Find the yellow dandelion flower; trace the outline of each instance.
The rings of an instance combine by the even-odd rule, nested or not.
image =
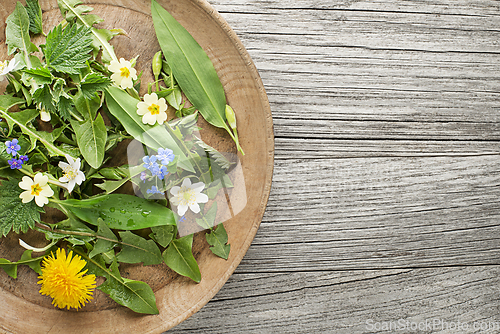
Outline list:
[[[56,258],[52,255],[43,260],[42,274],[38,282],[41,286],[40,293],[43,295],[47,295],[53,298],[52,304],[60,308],[67,307],[68,311],[71,307],[78,309],[90,300],[93,299],[92,295],[96,284],[95,279],[95,275],[84,275],[88,270],[81,271],[88,264],[77,255],[73,256],[72,251],[66,256],[65,250],[59,248],[56,252]]]

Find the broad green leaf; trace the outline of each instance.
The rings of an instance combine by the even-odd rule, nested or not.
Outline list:
[[[42,85],[51,84],[54,78],[53,77],[49,69],[45,68],[33,68],[31,69],[27,69],[23,72],[26,74],[22,76],[27,78],[22,80],[29,83],[30,79],[33,79],[36,84],[38,85]]]
[[[32,255],[33,250],[26,250],[22,255],[20,261],[17,262],[18,265],[23,264],[27,265],[38,274],[42,274],[41,269],[40,263],[43,258],[43,257],[32,258],[31,253]]]
[[[0,95],[0,110],[8,111],[6,110],[8,110],[15,105],[21,104],[25,102],[24,100],[17,97],[15,97],[11,94],[9,95]]]
[[[42,49],[48,66],[59,72],[71,74],[76,74],[81,73],[79,69],[87,67],[86,62],[90,57],[92,39],[89,34],[89,28],[82,26],[78,27],[77,25],[67,26],[63,29],[61,24],[52,29],[48,34],[45,45]]]
[[[16,7],[13,13],[7,18],[6,23],[7,24],[5,32],[6,38],[6,42],[8,45],[8,55],[12,54],[17,49],[18,49],[25,53],[25,59],[27,58],[29,53],[33,50],[32,45],[30,38],[29,32],[30,26],[30,20],[27,12],[23,5],[19,2],[17,2]]]
[[[177,230],[176,226],[172,225],[169,225],[165,226],[159,226],[153,227],[151,228],[152,232],[149,236],[153,239],[159,244],[163,247],[167,247],[172,240],[174,239],[177,232]]]
[[[73,213],[77,217],[82,220],[95,226],[98,218],[101,218],[110,229],[133,230],[163,225],[175,225],[175,219],[171,210],[166,207],[139,197],[131,195],[117,194],[110,194],[108,195],[100,195],[93,198],[80,200],[72,199],[61,201],[57,201],[57,203]]]
[[[166,100],[171,106],[177,110],[178,110],[181,108],[182,100],[182,95],[181,90],[177,87],[175,87],[171,93],[166,96]]]
[[[89,257],[91,258],[98,254],[104,253],[114,248],[118,240],[116,236],[109,228],[100,217],[97,221],[98,230],[96,234],[102,238],[97,238],[97,240],[92,251],[89,253]]]
[[[72,127],[75,132],[78,145],[84,158],[91,167],[97,169],[101,166],[104,159],[105,151],[105,146],[107,138],[107,130],[101,115],[99,114],[95,120],[95,121],[90,118],[83,122],[71,121]]]
[[[122,250],[117,256],[118,261],[125,263],[136,263],[143,262],[144,266],[148,265],[159,264],[163,262],[162,255],[156,243],[152,240],[147,240],[129,231],[118,232],[122,242],[121,246]]]
[[[12,230],[16,233],[22,232],[25,233],[30,229],[34,228],[36,222],[40,222],[40,212],[44,211],[36,205],[34,201],[23,204],[19,196],[24,190],[19,187],[20,180],[11,178],[8,179],[1,181],[0,192],[0,231],[3,236],[5,236]]]
[[[106,104],[111,114],[119,120],[127,132],[142,143],[156,151],[160,148],[168,148],[172,150],[176,156],[180,156],[179,166],[189,171],[195,172],[192,165],[176,142],[165,128],[164,126],[160,125],[151,126],[147,124],[143,124],[142,119],[137,113],[137,105],[139,101],[132,97],[124,91],[114,86],[111,86],[106,89]]]
[[[181,238],[173,240],[163,254],[163,258],[166,264],[173,270],[179,274],[190,278],[198,283],[201,281],[201,274],[197,263],[192,253],[193,234]]]
[[[106,77],[99,73],[92,72],[88,74],[84,77],[80,83],[81,92],[86,99],[92,99],[97,91],[102,91],[111,84],[110,78]]]
[[[26,10],[28,14],[30,23],[29,30],[34,34],[38,34],[43,33],[42,20],[42,13],[41,8],[38,2],[38,0],[26,0]]]
[[[216,255],[226,260],[228,259],[229,254],[230,250],[230,246],[228,243],[228,236],[223,224],[219,224],[212,232],[205,235],[206,239],[210,246],[210,250]]]
[[[97,96],[91,99],[86,99],[82,93],[83,92],[78,92],[73,98],[73,102],[77,111],[86,119],[95,119],[97,112],[101,106],[101,102],[99,97]]]
[[[1,268],[11,277],[15,279],[17,278],[17,264],[13,263],[10,261],[6,259],[0,258],[0,268]]]
[[[133,312],[148,314],[158,314],[159,312],[156,306],[156,299],[153,291],[145,282],[131,280],[121,277],[116,260],[112,263],[110,267],[106,268],[104,261],[100,255],[92,259],[87,256],[83,253],[79,252],[79,254],[88,261],[88,266],[89,272],[106,278],[106,281],[97,288],[107,294],[120,305],[130,308]]]
[[[127,182],[129,181],[129,178],[122,178],[124,179],[113,181],[105,180],[104,182],[94,185],[106,192],[106,194],[110,194],[117,190]]]
[[[185,28],[169,13],[160,5],[156,1],[152,0],[151,7],[152,16],[157,38],[163,53],[170,67],[177,82],[188,99],[200,112],[207,121],[214,126],[224,128],[230,131],[226,123],[225,112],[226,100],[223,87],[212,63],[206,53]]]
[[[4,117],[8,125],[9,129],[8,135],[10,136],[11,133],[14,127],[14,125],[19,124],[23,126],[25,126],[30,122],[37,116],[40,115],[38,111],[34,109],[27,109],[20,112],[12,113],[3,112],[0,108],[0,112],[1,112],[5,115],[12,115],[12,117]]]

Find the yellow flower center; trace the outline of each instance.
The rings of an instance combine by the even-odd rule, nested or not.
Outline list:
[[[67,167],[63,169],[64,175],[62,175],[68,179],[68,180],[72,180],[76,178],[77,174],[76,176],[74,169],[70,167]]]
[[[153,115],[158,115],[160,112],[160,108],[159,106],[155,104],[151,104],[148,108],[148,111]]]
[[[195,203],[196,201],[196,195],[193,189],[186,187],[184,189],[184,187],[179,190],[180,196],[180,205],[190,205]]]
[[[39,196],[41,191],[42,191],[42,189],[38,183],[37,184],[33,184],[31,187],[31,195],[38,196]]]
[[[130,70],[126,67],[122,67],[121,69],[120,67],[121,76],[127,78],[130,76]]]
[[[6,61],[0,61],[0,72],[4,72],[3,71],[5,68],[6,66],[7,68],[8,62]]]

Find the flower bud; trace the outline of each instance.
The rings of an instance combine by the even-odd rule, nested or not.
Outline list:
[[[153,73],[156,79],[158,78],[162,69],[162,53],[163,52],[159,51],[154,55],[152,62],[152,67]]]
[[[232,129],[236,129],[236,119],[234,110],[228,105],[226,105],[225,112],[226,118],[229,124]]]

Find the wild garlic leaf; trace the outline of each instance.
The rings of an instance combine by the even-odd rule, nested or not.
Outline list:
[[[216,255],[226,260],[227,260],[230,252],[230,244],[228,244],[228,236],[223,224],[219,224],[212,232],[205,235],[206,239],[210,246],[210,250]]]
[[[0,231],[3,236],[6,236],[11,230],[17,233],[21,232],[25,233],[30,229],[34,228],[36,222],[40,222],[40,212],[44,211],[36,205],[34,201],[23,203],[19,196],[24,190],[19,187],[19,179],[9,178],[6,180],[2,180],[0,190]]]
[[[62,25],[58,25],[47,34],[46,43],[42,48],[47,65],[56,71],[71,74],[76,74],[80,73],[79,69],[87,67],[86,62],[90,57],[92,39],[89,34],[89,28],[82,26],[78,27],[77,25],[67,26],[63,29]]]
[[[159,264],[163,262],[161,253],[156,243],[152,240],[147,240],[129,231],[118,232],[122,241],[121,245],[122,251],[117,256],[118,262],[129,263],[137,263],[142,262],[144,266],[148,265]]]
[[[28,14],[30,23],[29,28],[30,31],[34,34],[39,34],[43,33],[42,20],[42,13],[41,8],[38,2],[38,0],[26,0],[26,10]]]
[[[201,274],[197,263],[192,253],[193,234],[171,241],[169,246],[163,253],[163,258],[166,264],[173,270],[179,274],[190,278],[198,283],[201,281]]]
[[[104,91],[111,83],[111,79],[99,73],[91,72],[84,77],[80,83],[81,92],[86,99],[92,99],[97,91]]]

